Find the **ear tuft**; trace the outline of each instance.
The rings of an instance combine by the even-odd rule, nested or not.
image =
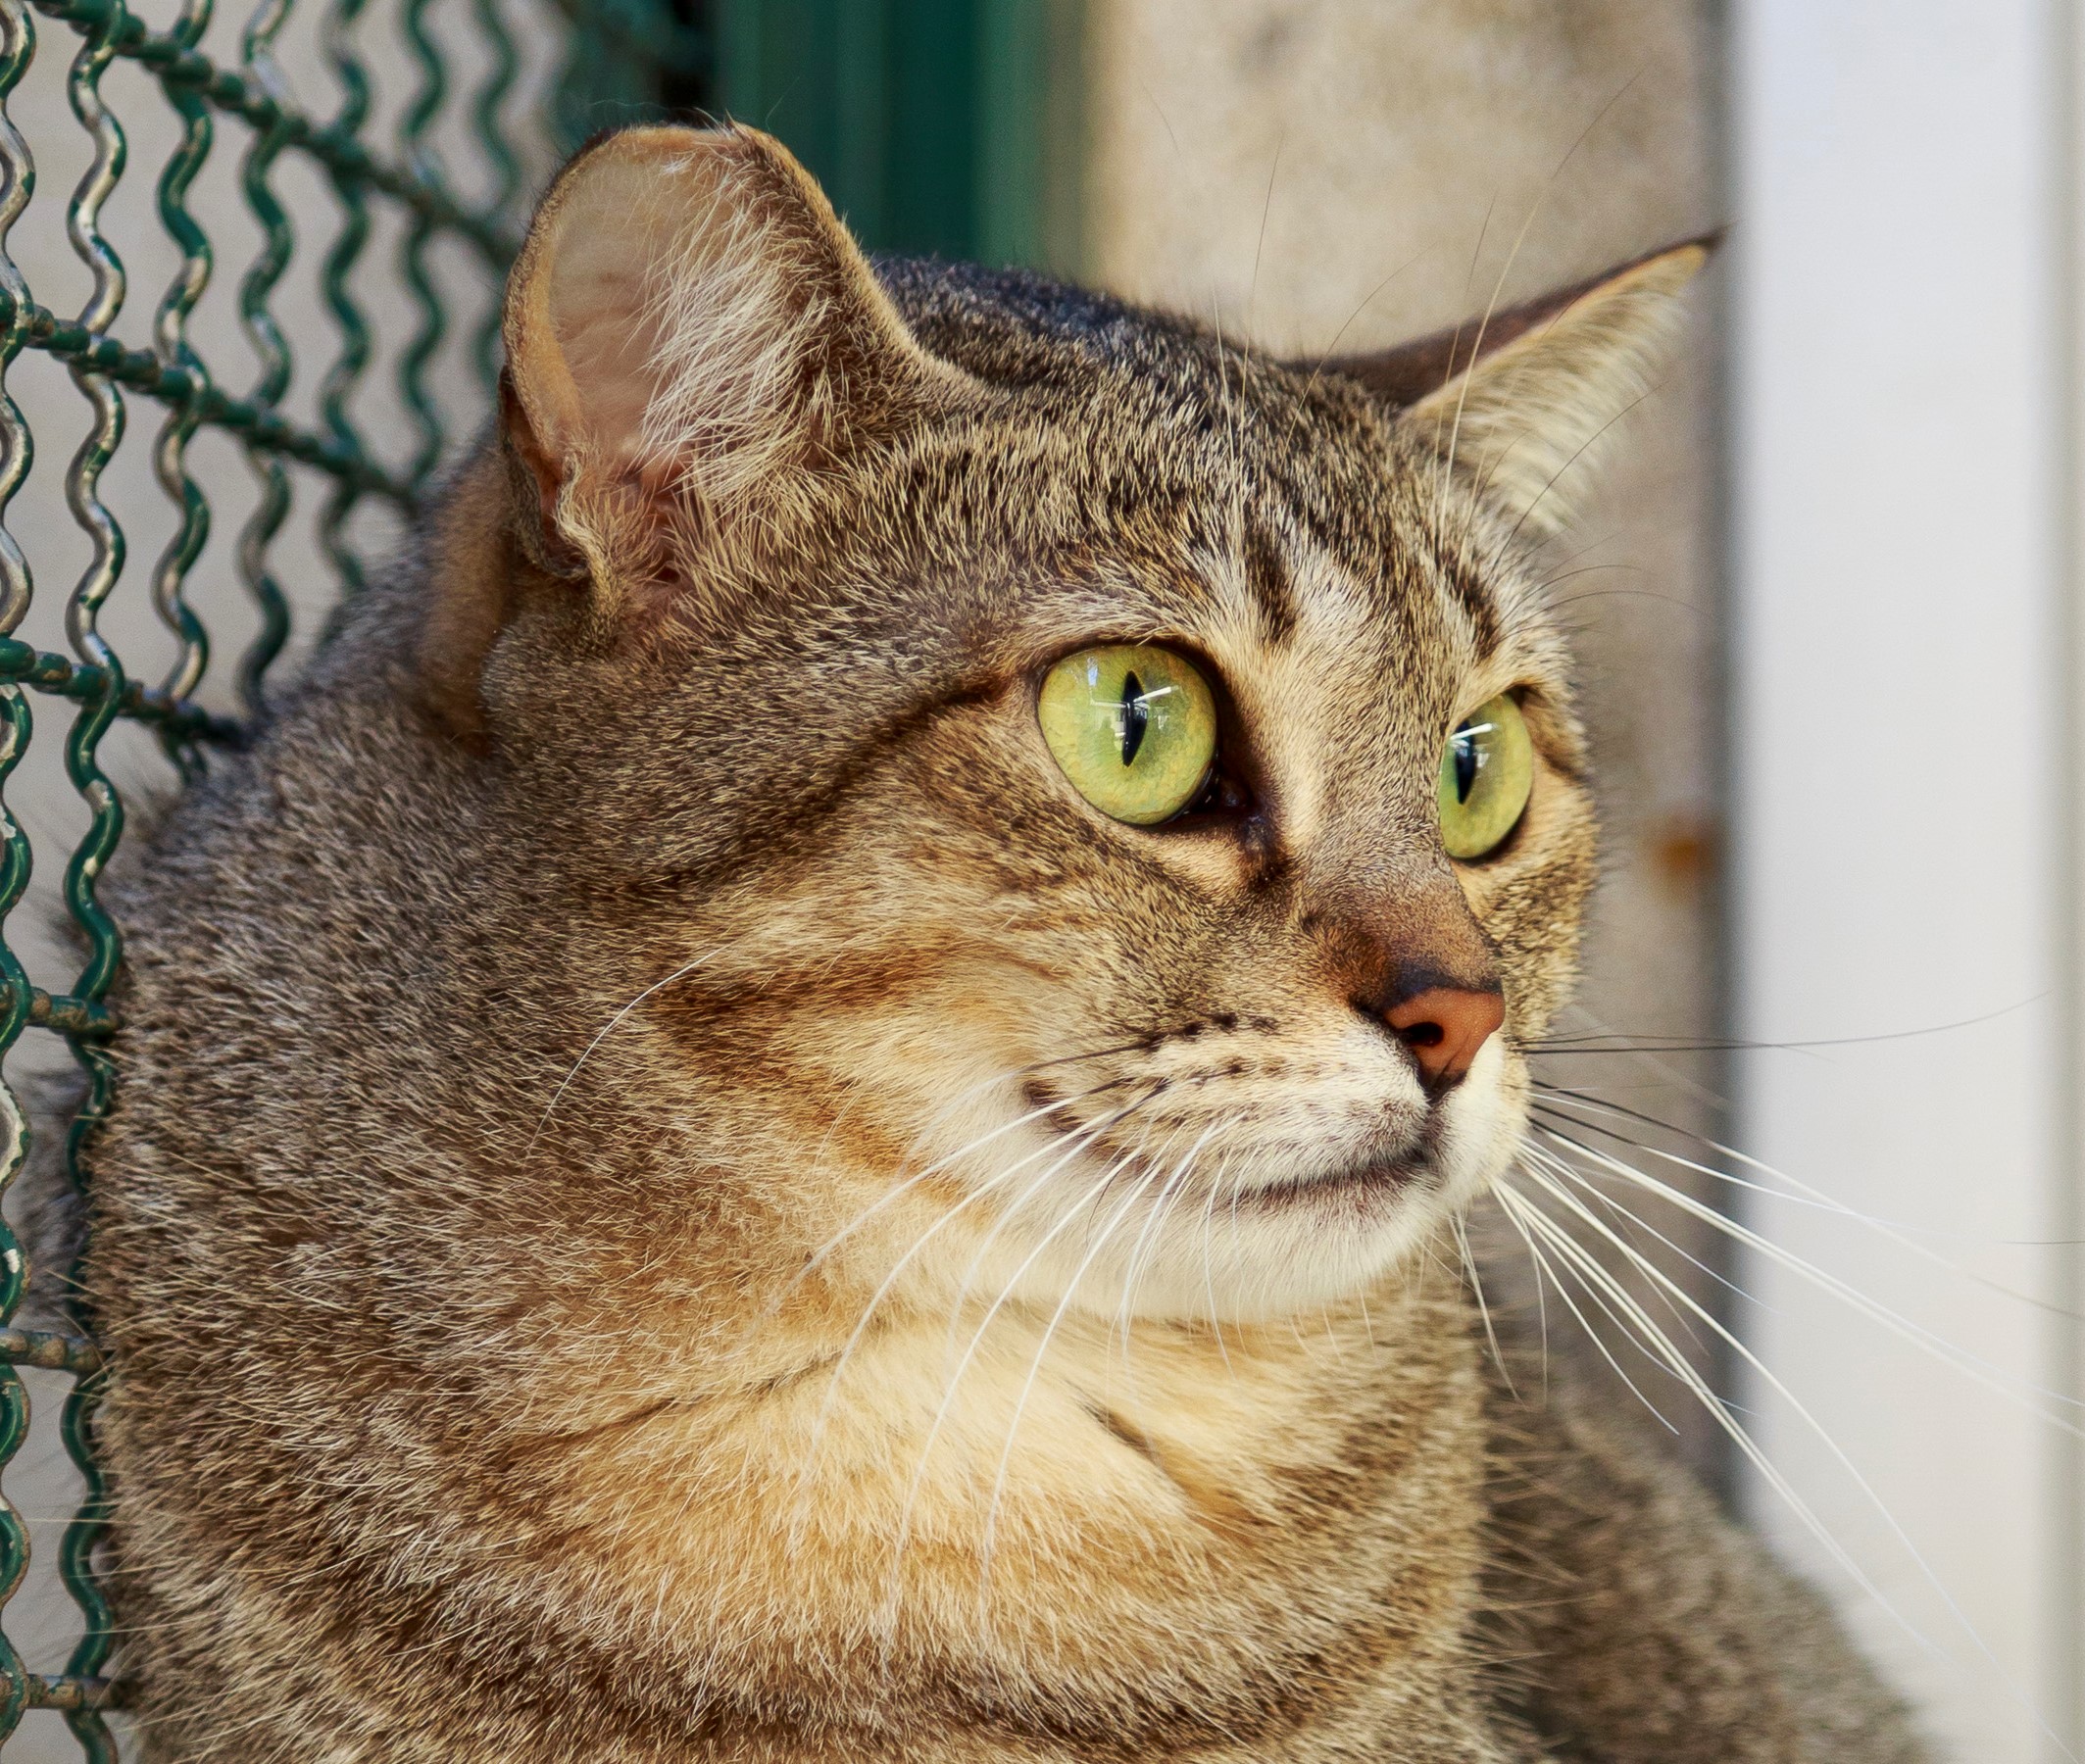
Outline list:
[[[1570,517],[1571,496],[1615,421],[1646,393],[1683,315],[1677,297],[1707,261],[1716,239],[1710,237],[1664,248],[1581,284],[1377,356],[1350,358],[1326,365],[1402,409],[1402,424],[1455,465],[1486,499],[1536,533],[1555,531]]]
[[[610,136],[577,157],[546,195],[510,280],[505,318],[510,444],[538,485],[548,535],[582,554],[596,577],[649,566],[670,511],[710,533],[785,514],[791,480],[916,404],[937,377],[937,366],[916,346],[866,261],[813,181],[779,143],[754,129],[641,127]]]

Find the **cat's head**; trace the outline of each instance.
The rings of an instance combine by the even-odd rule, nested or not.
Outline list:
[[[760,133],[650,128],[609,137],[564,173],[543,206],[509,289],[504,482],[511,549],[497,595],[458,594],[431,627],[429,688],[460,738],[502,760],[515,812],[583,852],[558,911],[599,999],[571,1019],[584,1053],[550,1132],[581,1135],[641,1090],[696,1183],[722,1185],[769,1251],[884,1280],[1164,1317],[1269,1317],[1355,1293],[1425,1244],[1506,1165],[1522,1131],[1523,1054],[1569,984],[1595,850],[1583,746],[1534,558],[1583,456],[1635,398],[1702,248],[1681,247],[1492,323],[1374,359],[1284,365],[1189,322],[1015,274],[865,260],[806,173]]]

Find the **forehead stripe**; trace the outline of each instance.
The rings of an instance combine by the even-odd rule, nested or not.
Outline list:
[[[1247,587],[1259,614],[1264,640],[1272,647],[1286,642],[1295,631],[1299,615],[1292,581],[1278,544],[1256,514],[1249,511],[1245,514],[1242,540],[1244,573]]]
[[[1441,559],[1441,569],[1453,594],[1470,620],[1480,660],[1489,660],[1498,650],[1501,640],[1499,612],[1478,571],[1467,560],[1457,556]]]

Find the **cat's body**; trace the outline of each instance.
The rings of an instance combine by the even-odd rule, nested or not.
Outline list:
[[[1913,1760],[1910,1729],[1820,1614],[1679,1477],[1566,1394],[1525,1404],[1504,1386],[1454,1263],[1454,1218],[1510,1154],[1525,1086],[1505,1040],[1535,1034],[1568,980],[1592,841],[1557,645],[1524,570],[1485,396],[1456,402],[1477,482],[1356,378],[1257,363],[1186,325],[1018,277],[893,265],[877,286],[786,160],[757,135],[619,136],[554,198],[516,277],[505,431],[457,480],[418,561],[357,604],[257,743],[179,804],[113,893],[130,936],[118,1108],[94,1144],[88,1298],[118,1368],[100,1427],[114,1483],[124,1670],[152,1758],[562,1764],[715,1759],[1834,1760]],[[1034,732],[1034,670],[1079,642],[1167,640],[1220,678],[1230,795],[1176,832],[1108,828],[1067,790]],[[1433,830],[1436,755],[1465,704],[1520,693],[1546,766],[1503,858],[1453,871]],[[1384,1028],[1415,972],[1456,998],[1502,998],[1506,1028],[1448,1075]],[[1554,328],[1586,359],[1621,348],[1628,301],[1667,295],[1657,270]],[[563,228],[589,242],[578,290],[562,282]]]

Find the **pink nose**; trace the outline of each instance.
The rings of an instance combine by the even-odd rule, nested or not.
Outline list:
[[[1426,1090],[1437,1097],[1464,1078],[1482,1046],[1502,1025],[1506,1011],[1500,993],[1436,985],[1416,993],[1382,1011],[1382,1019],[1414,1055]]]

